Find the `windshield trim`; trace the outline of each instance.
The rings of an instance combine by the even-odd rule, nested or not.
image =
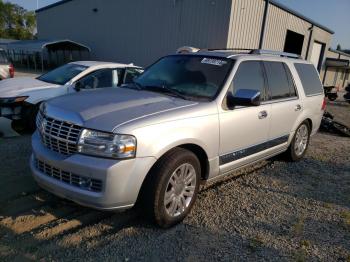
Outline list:
[[[218,87],[216,94],[211,97],[207,97],[191,95],[184,94],[184,95],[189,97],[196,101],[199,100],[204,101],[211,102],[217,99],[217,98],[221,92],[227,81],[233,69],[236,62],[236,60],[234,59],[220,56],[212,55],[208,55],[195,53],[192,53],[188,54],[173,54],[164,56],[160,58],[150,65],[144,69],[144,73],[150,69],[150,68],[161,60],[168,57],[179,57],[183,56],[184,57],[189,56],[207,58],[211,58],[224,60],[230,62],[230,67],[227,73],[222,82]],[[141,89],[144,91],[149,91],[146,89]]]
[[[35,78],[37,79],[37,80],[48,83],[52,84],[61,85],[65,85],[80,74],[85,71],[90,67],[88,66],[83,65],[76,63],[68,63],[61,66],[69,65],[67,64],[77,66],[85,68],[85,69],[70,79],[66,82],[62,84],[63,83],[53,81],[49,81],[41,79],[41,78],[49,73],[54,70],[58,68],[57,66],[56,68],[45,73]]]

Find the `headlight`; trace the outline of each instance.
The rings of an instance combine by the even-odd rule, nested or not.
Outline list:
[[[136,137],[129,135],[120,135],[116,134],[84,129],[81,133],[78,144],[78,152],[85,154],[103,157],[113,158],[118,159],[131,158],[135,157],[136,153]]]
[[[27,96],[20,96],[18,97],[2,98],[0,98],[0,103],[5,104],[19,103],[24,101],[29,97]]]

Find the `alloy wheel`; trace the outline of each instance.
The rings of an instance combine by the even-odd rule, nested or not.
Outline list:
[[[164,197],[164,203],[165,209],[167,213],[170,217],[176,217],[184,213],[191,203],[194,195],[197,181],[197,178],[195,169],[190,163],[185,163],[175,169],[170,178],[167,185]]]

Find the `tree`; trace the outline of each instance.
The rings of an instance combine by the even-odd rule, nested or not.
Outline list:
[[[36,20],[35,13],[31,11],[28,11],[19,5],[6,2],[0,1],[0,38],[8,38],[21,40],[26,39],[33,39],[36,26]]]
[[[342,49],[340,44],[338,44],[336,48],[336,50],[337,50],[341,51]]]

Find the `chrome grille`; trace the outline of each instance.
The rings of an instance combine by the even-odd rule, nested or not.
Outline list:
[[[74,124],[59,120],[46,116],[44,116],[42,112],[39,112],[37,119],[37,126],[41,136],[43,144],[48,148],[54,151],[64,155],[69,155],[73,154],[77,152],[77,145],[80,133],[82,128]]]
[[[54,167],[36,158],[34,158],[34,163],[37,170],[46,175],[60,181],[85,190],[96,192],[101,192],[102,190],[102,180],[92,179],[74,174],[70,172],[64,171],[60,169]]]

